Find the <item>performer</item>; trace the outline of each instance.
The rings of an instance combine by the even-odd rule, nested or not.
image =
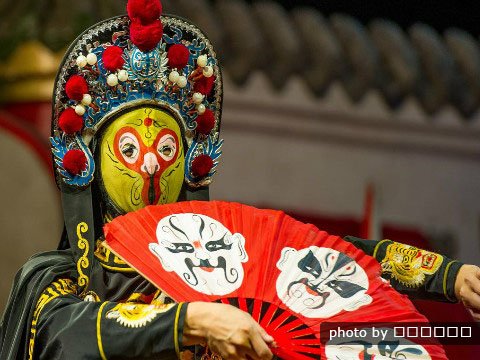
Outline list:
[[[61,191],[65,223],[65,230],[58,250],[33,256],[16,276],[8,305],[1,324],[0,359],[41,359],[178,358],[186,346],[206,344],[225,359],[270,359],[273,339],[247,314],[229,305],[197,302],[186,304],[174,303],[120,259],[102,246],[102,225],[119,215],[153,204],[162,204],[194,199],[208,200],[208,187],[216,170],[222,144],[219,135],[222,100],[222,79],[215,52],[205,35],[193,25],[182,19],[161,15],[161,4],[155,0],[130,0],[127,7],[128,16],[121,16],[101,22],[81,34],[70,47],[61,66],[55,83],[51,139],[57,183]],[[460,300],[480,318],[480,269],[439,255],[385,240],[377,242],[349,237],[345,238],[382,263],[383,275],[396,289],[413,297],[452,302]]]

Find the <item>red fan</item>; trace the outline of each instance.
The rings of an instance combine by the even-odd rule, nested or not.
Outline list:
[[[193,201],[148,207],[117,218],[105,226],[106,243],[109,248],[176,301],[219,301],[232,304],[248,312],[275,338],[278,348],[272,349],[279,358],[284,359],[340,358],[330,345],[320,346],[320,324],[324,322],[427,322],[426,318],[419,314],[411,303],[380,278],[380,266],[376,261],[339,237],[330,235],[311,225],[299,222],[280,211],[259,209],[238,203]],[[413,345],[418,357],[405,357],[411,359],[446,359],[443,349],[437,345]],[[349,346],[355,354],[344,359],[362,359],[362,349]]]

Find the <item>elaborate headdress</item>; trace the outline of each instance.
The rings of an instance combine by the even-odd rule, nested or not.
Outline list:
[[[99,226],[97,207],[92,197],[91,185],[95,174],[95,163],[94,152],[99,135],[104,126],[128,111],[141,107],[155,108],[168,113],[178,124],[185,154],[184,175],[184,191],[186,199],[199,198],[198,193],[208,197],[208,187],[216,170],[222,144],[219,135],[222,99],[222,79],[215,53],[210,42],[199,29],[185,20],[171,16],[161,16],[162,6],[158,0],[129,0],[127,7],[128,16],[120,16],[101,22],[88,29],[75,40],[68,50],[56,78],[54,93],[51,142],[57,183],[61,189],[68,243],[64,237],[60,247],[70,247],[74,250],[80,276],[88,270],[93,251],[95,237],[94,228]]]
[[[68,50],[56,79],[54,94],[52,132],[51,142],[58,176],[56,180],[72,187],[82,188],[89,185],[93,180],[95,165],[90,146],[92,140],[103,125],[124,110],[143,103],[160,107],[170,112],[180,125],[184,142],[188,149],[185,162],[185,181],[190,188],[207,186],[215,172],[222,143],[219,137],[222,97],[222,80],[215,53],[208,39],[198,28],[182,19],[170,16],[161,16],[162,7],[158,0],[130,0],[127,6],[128,16],[121,16],[104,21],[88,29],[75,40]]]

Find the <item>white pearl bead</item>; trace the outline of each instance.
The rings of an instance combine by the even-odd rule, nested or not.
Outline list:
[[[82,105],[76,105],[75,107],[75,111],[77,115],[82,116],[85,114],[86,110],[84,106]]]
[[[187,84],[187,78],[184,76],[179,76],[179,77],[176,83],[177,83],[177,85],[181,88],[185,88]]]
[[[213,68],[210,66],[206,66],[203,71],[203,75],[208,78],[210,78],[213,74]]]
[[[206,66],[207,65],[207,61],[208,61],[207,55],[202,55],[198,57],[197,62],[198,66],[202,67],[202,68]]]
[[[97,61],[97,56],[93,53],[89,53],[86,58],[87,59],[87,63],[90,65],[94,65]]]
[[[92,100],[92,99],[91,95],[87,94],[84,94],[83,96],[82,103],[83,105],[88,106],[91,104]]]
[[[107,84],[112,87],[118,85],[118,79],[116,75],[114,74],[109,74],[107,78]]]
[[[204,98],[204,96],[200,93],[197,92],[193,94],[192,98],[194,103],[198,105],[199,104],[201,104]]]
[[[118,73],[118,79],[123,82],[127,81],[128,79],[128,72],[125,70],[120,70]]]
[[[200,115],[204,114],[206,110],[206,109],[205,105],[201,104],[200,103],[197,107],[197,110]]]
[[[180,76],[178,72],[175,70],[173,70],[169,75],[169,81],[173,83],[177,83],[178,80]]]
[[[81,55],[77,57],[76,62],[77,66],[81,68],[85,67],[87,64],[87,58],[85,56]]]

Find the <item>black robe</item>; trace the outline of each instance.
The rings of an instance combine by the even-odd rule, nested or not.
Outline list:
[[[165,305],[162,311],[154,310],[148,306],[159,293],[155,287],[130,269],[112,254],[97,253],[93,264],[88,292],[78,293],[76,284],[78,274],[71,250],[44,253],[32,257],[17,274],[0,329],[0,360],[13,359],[29,359],[29,345],[33,351],[33,359],[83,359],[87,358],[150,359],[176,359],[181,348],[184,317],[188,304],[175,304]],[[390,281],[395,289],[412,297],[442,301],[455,302],[454,285],[456,276],[462,264],[437,254],[429,253],[439,257],[438,265],[432,273],[423,273],[423,280],[418,282],[418,271],[412,275],[412,281],[399,275],[396,269],[388,266],[391,252],[400,253],[409,247],[388,240],[376,241],[347,237],[345,239],[375,258],[382,264],[382,276]],[[42,295],[48,300],[39,306]],[[408,250],[408,254],[415,254],[415,248]],[[125,307],[125,303],[131,305],[133,310]],[[42,311],[35,315],[36,309]],[[90,296],[91,302],[85,301]],[[162,303],[168,304],[163,298]]]
[[[30,327],[36,303],[45,289],[57,278],[75,278],[77,274],[71,252],[70,250],[47,252],[33,256],[19,271],[15,277],[14,282],[5,311],[0,324],[0,359],[4,360],[23,359],[28,359],[28,351],[30,331]]]

